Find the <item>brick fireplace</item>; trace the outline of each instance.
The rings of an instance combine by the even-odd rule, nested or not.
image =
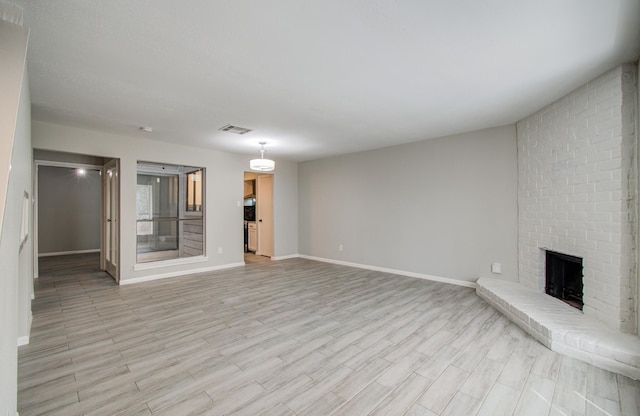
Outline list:
[[[636,240],[637,220],[636,116],[638,103],[635,65],[624,65],[607,73],[527,118],[517,123],[518,144],[519,262],[520,284],[540,292],[545,290],[546,250],[562,253],[583,259],[583,310],[585,315],[593,317],[622,332],[637,334],[637,299]]]

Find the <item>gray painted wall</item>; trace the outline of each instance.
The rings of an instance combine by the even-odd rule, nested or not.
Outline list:
[[[12,167],[12,177],[10,181],[12,196],[11,203],[22,210],[19,215],[22,220],[26,214],[27,231],[26,240],[23,240],[19,247],[18,262],[18,340],[20,345],[27,344],[30,333],[32,316],[31,309],[31,301],[33,292],[34,262],[34,244],[33,211],[32,160],[31,137],[31,114],[30,91],[27,72],[25,69],[16,129],[16,139],[14,145],[12,157],[12,166],[16,166],[15,171]],[[24,199],[28,194],[28,200]],[[22,237],[22,229],[19,236]]]
[[[101,176],[97,170],[87,170],[84,178],[78,175],[76,169],[64,167],[44,166],[38,166],[38,244],[39,254],[59,253],[88,250],[100,250],[101,192]]]
[[[0,240],[0,415],[15,415],[17,407],[17,340],[25,340],[29,333],[31,313],[30,308],[33,272],[32,264],[33,248],[31,235],[21,244],[21,226],[23,218],[23,207],[25,190],[31,198],[32,170],[30,128],[30,104],[28,80],[25,63],[28,34],[27,28],[9,23],[0,20],[0,39],[2,39],[2,52],[0,56],[0,125],[0,148],[3,152],[0,167],[2,222]],[[27,203],[28,222],[31,226],[32,213],[31,204]],[[10,158],[11,169],[5,162],[5,157]]]
[[[298,251],[298,163],[277,163],[274,178],[274,187],[273,191],[274,207],[274,254],[275,258],[296,255]]]
[[[300,163],[298,183],[299,201],[299,246],[301,254],[316,257],[464,281],[473,281],[482,276],[500,277],[517,282],[517,167],[515,126],[509,125],[442,138],[319,160]],[[491,274],[492,262],[502,262],[503,275]]]

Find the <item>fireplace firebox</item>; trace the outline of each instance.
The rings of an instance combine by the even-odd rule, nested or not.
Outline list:
[[[551,251],[546,251],[546,281],[545,292],[550,295],[560,299],[579,310],[583,310],[583,269],[582,258]]]

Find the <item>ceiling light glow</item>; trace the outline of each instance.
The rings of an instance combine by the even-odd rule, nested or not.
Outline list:
[[[258,159],[252,159],[250,162],[250,169],[252,170],[265,172],[269,171],[273,171],[275,168],[275,162],[272,160],[263,158],[265,153],[264,146],[267,142],[260,142],[261,148],[260,152],[262,157]]]

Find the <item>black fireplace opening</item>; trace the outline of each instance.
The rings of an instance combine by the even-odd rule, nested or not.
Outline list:
[[[546,251],[546,283],[545,290],[547,294],[562,300],[568,304],[580,310],[583,310],[583,263],[581,258],[551,251]]]

